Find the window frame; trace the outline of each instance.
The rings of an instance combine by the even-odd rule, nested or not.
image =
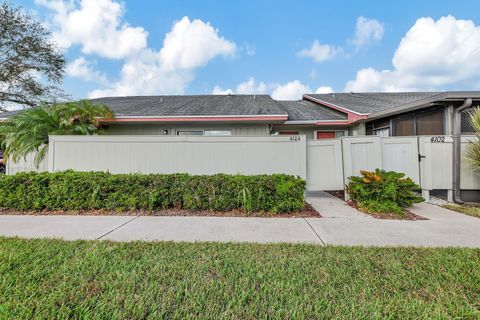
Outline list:
[[[348,130],[340,130],[336,129],[330,130],[323,129],[319,130],[314,130],[313,135],[313,139],[316,140],[324,140],[322,139],[317,139],[317,132],[334,132],[335,134],[335,139],[343,137],[348,136]],[[338,132],[343,132],[343,136],[339,137],[336,136],[337,131]]]
[[[204,130],[176,130],[175,133],[176,131],[176,136],[204,136],[205,134]],[[201,132],[201,135],[194,135],[196,134],[190,135],[186,135],[178,134],[181,132]]]

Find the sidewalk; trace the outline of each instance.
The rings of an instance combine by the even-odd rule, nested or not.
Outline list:
[[[142,240],[149,241],[205,241],[273,243],[278,242],[344,245],[387,246],[423,246],[442,247],[453,246],[480,247],[480,219],[457,213],[428,204],[416,205],[412,211],[431,220],[418,221],[380,220],[363,214],[348,206],[342,201],[326,193],[315,193],[307,197],[307,201],[321,213],[324,218],[262,218],[208,217],[92,216],[0,216],[0,236],[16,236],[28,238],[59,238],[70,240],[76,239],[126,241]]]

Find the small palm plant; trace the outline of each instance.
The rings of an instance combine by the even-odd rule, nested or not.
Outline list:
[[[478,106],[469,112],[469,122],[475,131],[477,137],[477,141],[471,143],[467,146],[466,153],[466,157],[475,168],[480,169],[480,107]]]
[[[11,159],[15,162],[33,152],[36,154],[34,162],[37,167],[45,157],[48,147],[48,135],[90,135],[102,133],[99,122],[99,118],[113,118],[113,112],[106,106],[93,104],[87,101],[78,101],[59,104],[51,106],[43,106],[36,108],[27,109],[12,117],[7,121],[1,124],[0,129],[0,136],[4,137],[1,148],[4,150],[4,159]]]

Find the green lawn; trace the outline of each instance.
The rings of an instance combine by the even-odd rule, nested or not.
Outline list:
[[[439,318],[480,319],[480,250],[462,249],[365,248],[357,247],[323,247],[311,245],[196,244],[153,243],[67,242],[52,240],[24,240],[0,238],[0,318],[79,318],[90,319],[197,318],[202,319],[315,318],[374,319],[397,318],[426,319]]]
[[[476,206],[464,205],[458,205],[454,204],[456,205],[446,205],[442,206],[447,209],[448,209],[462,213],[472,216],[480,218],[480,207]]]

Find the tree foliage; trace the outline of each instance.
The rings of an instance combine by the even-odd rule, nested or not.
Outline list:
[[[467,147],[466,152],[466,156],[469,161],[478,169],[480,169],[480,107],[478,106],[469,111],[469,122],[475,131],[477,137],[477,141],[470,143]]]
[[[57,85],[62,81],[65,59],[51,39],[51,34],[43,25],[19,8],[7,3],[0,3],[0,108],[11,105],[17,105],[33,107],[38,105],[42,102],[52,103],[62,94]]]
[[[103,133],[99,123],[99,118],[113,118],[113,112],[106,106],[93,104],[87,101],[80,101],[78,102],[71,102],[49,106],[43,106],[27,109],[12,117],[0,126],[0,135],[5,137],[1,147],[4,151],[4,158],[16,161],[32,152],[36,153],[35,160],[35,164],[38,166],[45,156],[47,149],[49,135],[90,135]]]

